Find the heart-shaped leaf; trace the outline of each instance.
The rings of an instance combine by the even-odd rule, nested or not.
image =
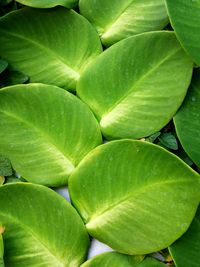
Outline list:
[[[74,90],[78,79],[86,64],[99,54],[102,50],[98,35],[86,19],[75,12],[61,7],[51,9],[37,9],[25,8],[8,14],[0,19],[0,53],[9,63],[13,68],[26,74],[30,77],[30,82],[39,82],[56,85],[70,90]]]
[[[111,45],[120,40],[131,36],[139,33],[163,29],[167,25],[168,21],[168,17],[166,9],[164,0],[129,0],[123,1],[109,0],[80,0],[79,7],[80,5],[80,12],[94,24],[98,31],[101,37],[103,44],[107,46]]]
[[[77,86],[77,92],[81,99],[88,104],[95,113],[99,120],[103,134],[109,139],[126,138],[139,138],[148,136],[158,131],[169,122],[181,104],[184,98],[191,79],[192,71],[192,62],[180,46],[172,32],[155,32],[151,33],[146,33],[125,39],[114,45],[92,62],[81,76]]]
[[[54,7],[58,5],[60,5],[68,8],[72,8],[76,6],[78,2],[78,0],[41,0],[15,0],[18,2],[25,5],[38,8],[49,8]]]
[[[143,260],[143,256],[130,256],[121,254],[114,252],[107,252],[109,253],[104,253],[96,256],[87,261],[83,264],[82,263],[81,267],[117,267],[121,266],[126,267],[134,267],[138,266],[138,262],[139,263]]]
[[[173,258],[175,262],[176,267],[181,267],[185,266],[194,267],[199,267],[200,265],[200,257],[199,259],[200,251],[200,209],[199,209],[196,216],[193,221],[188,231],[170,247],[170,251]]]
[[[143,262],[142,260],[142,264],[141,262],[137,267],[166,267],[166,265],[160,262],[159,261],[152,258],[146,258]]]
[[[67,201],[52,190],[42,186],[22,183],[20,184],[11,184],[0,187],[0,223],[5,227],[4,238],[5,253],[4,256],[5,266],[20,267],[56,267],[78,267],[83,262],[86,255],[89,242],[89,239],[84,226],[80,218],[75,210]]]
[[[101,143],[101,135],[98,124],[89,108],[73,95],[64,90],[54,86],[39,84],[29,84],[27,85],[19,85],[13,86],[0,90],[0,153],[8,157],[11,161],[13,168],[25,178],[29,181],[52,186],[58,186],[67,183],[68,176],[83,157],[92,149],[96,146]]]
[[[186,98],[183,104],[178,112],[174,118],[175,125],[177,134],[179,138],[181,143],[185,150],[194,162],[200,167],[200,141],[199,137],[200,121],[200,70],[197,70],[194,74],[192,82]]]
[[[171,244],[183,234],[187,229],[193,218],[200,200],[200,184],[199,175],[178,158],[160,147],[147,142],[126,140],[120,140],[107,143],[98,147],[89,153],[83,160],[70,177],[69,182],[70,195],[73,203],[85,221],[87,229],[90,235],[101,241],[121,253],[138,255],[150,253],[165,248]]]
[[[191,56],[196,63],[200,65],[200,40],[199,42],[200,36],[200,1],[198,0],[166,0],[168,11],[170,17],[171,23],[176,33],[178,38],[183,46]]]

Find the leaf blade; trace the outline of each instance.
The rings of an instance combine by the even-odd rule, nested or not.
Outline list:
[[[182,103],[191,79],[192,71],[192,63],[180,46],[172,32],[152,32],[138,35],[121,41],[110,48],[101,55],[88,66],[82,75],[77,85],[77,94],[83,101],[89,105],[99,120],[102,132],[107,139],[131,138],[136,139],[148,136],[158,131],[168,123]]]
[[[138,255],[150,253],[165,248],[168,242],[170,244],[184,233],[189,226],[196,211],[199,200],[199,175],[193,171],[183,162],[165,150],[157,146],[139,141],[122,140],[110,142],[95,149],[86,156],[73,173],[69,180],[70,195],[73,203],[85,221],[87,229],[91,235],[119,252],[132,255]],[[169,212],[174,215],[169,217]],[[169,172],[172,168],[174,173]],[[186,201],[188,205],[186,208]]]
[[[0,190],[0,201],[1,205],[0,218],[1,223],[5,226],[4,238],[5,246],[5,264],[13,266],[50,266],[78,266],[84,259],[87,249],[89,240],[83,224],[76,212],[68,202],[51,190],[42,186],[22,183],[23,184],[13,184],[2,186]],[[23,198],[18,197],[23,193]],[[48,200],[49,205],[46,204]],[[77,247],[79,251],[77,254]]]
[[[0,91],[1,98],[0,119],[1,130],[0,135],[0,151],[9,158],[15,170],[23,176],[26,180],[51,186],[58,186],[66,183],[69,175],[78,163],[90,150],[101,142],[101,136],[99,127],[93,115],[86,106],[74,96],[57,87],[41,84],[29,84],[27,85],[18,85],[5,88]]]
[[[31,82],[39,82],[56,85],[64,88],[68,90],[75,90],[77,81],[83,68],[95,57],[102,51],[100,41],[97,34],[87,20],[72,10],[68,10],[61,7],[50,9],[39,9],[25,8],[8,14],[0,19],[0,43],[1,41],[0,54],[9,62],[10,66],[19,71],[28,75]],[[76,30],[82,28],[81,32]]]

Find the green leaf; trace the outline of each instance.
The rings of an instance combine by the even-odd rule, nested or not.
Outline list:
[[[18,178],[13,175],[14,176],[10,176],[6,178],[6,180],[5,184],[12,183],[13,183],[28,182],[23,178]]]
[[[24,73],[29,76],[31,82],[40,82],[59,86],[69,90],[75,90],[76,83],[86,65],[98,55],[102,49],[98,35],[86,19],[72,10],[68,10],[62,7],[58,7],[53,9],[37,9],[25,8],[8,14],[0,19],[0,54],[8,61],[12,68]]]
[[[92,149],[101,143],[101,135],[98,124],[89,108],[73,95],[64,90],[54,86],[39,84],[29,84],[27,85],[19,85],[13,86],[0,90],[0,153],[9,158],[14,169],[23,176],[26,180],[50,186],[58,186],[67,183],[68,176],[83,157]]]
[[[175,262],[176,267],[181,267],[185,266],[194,267],[199,267],[200,265],[200,260],[199,256],[200,250],[200,209],[199,209],[197,214],[192,223],[188,231],[179,239],[169,248],[171,254]]]
[[[183,147],[187,153],[196,164],[200,167],[200,141],[199,136],[200,114],[200,70],[197,70],[194,74],[192,82],[186,98],[181,108],[178,112],[174,118],[174,121],[176,129],[177,134]]]
[[[13,171],[12,172],[12,167],[9,159],[2,155],[0,155],[0,176],[8,176],[12,175]]]
[[[104,45],[108,46],[113,44],[123,39],[139,33],[163,29],[168,23],[168,18],[164,0],[129,0],[123,1],[109,0],[80,0],[79,4],[80,8],[80,12],[96,27],[100,35],[102,41]]]
[[[172,25],[176,33],[178,38],[183,46],[197,64],[200,65],[200,41],[199,43],[200,35],[200,0],[166,0],[169,15],[171,22]]]
[[[173,32],[154,32],[141,34],[133,37],[128,38],[114,45],[102,54],[90,64],[82,75],[77,86],[77,92],[81,99],[90,106],[100,121],[101,129],[105,137],[109,139],[128,138],[140,138],[148,136],[158,131],[169,122],[181,104],[184,98],[191,79],[192,71],[192,63],[180,46],[175,37]]]
[[[161,262],[159,262],[159,261],[152,258],[146,258],[143,262],[138,265],[137,267],[166,267],[166,265]]]
[[[143,260],[143,256],[130,256],[121,254],[114,252],[107,252],[109,253],[104,253],[96,256],[90,259],[84,263],[81,267],[117,267],[121,266],[126,267],[134,267],[138,266],[138,262],[139,263]]]
[[[174,150],[178,150],[178,144],[176,138],[173,134],[169,132],[170,133],[165,133],[163,134],[158,138],[162,145],[167,148]]]
[[[0,227],[0,267],[4,267],[4,259],[3,258],[4,254],[4,250],[3,239],[1,233],[2,235],[2,230],[3,230],[1,226]]]
[[[6,77],[5,84],[6,82],[5,86],[15,85],[18,84],[22,84],[28,81],[29,79],[29,77],[25,74],[21,72],[12,70],[11,69]]]
[[[3,239],[1,233],[0,235],[0,267],[4,267],[4,262],[3,258],[4,252]]]
[[[4,238],[5,253],[4,257],[5,265],[15,267],[65,267],[78,267],[84,261],[89,243],[89,239],[84,226],[80,218],[75,210],[67,201],[52,190],[42,186],[25,183],[20,184],[11,184],[0,187],[0,223],[5,227]]]
[[[18,2],[25,5],[32,7],[41,8],[49,8],[54,7],[59,5],[62,6],[69,8],[72,8],[76,6],[78,2],[78,0],[41,0],[17,0],[17,2]]]
[[[0,186],[4,184],[5,181],[5,177],[4,176],[0,176]]]
[[[0,0],[0,5],[5,6],[3,5],[7,5],[13,1],[14,0]]]
[[[0,74],[6,69],[8,65],[7,61],[0,59]]]
[[[177,157],[160,147],[147,142],[127,140],[121,140],[119,141],[113,141],[98,147],[89,153],[70,176],[69,183],[70,195],[73,203],[85,221],[89,234],[119,252],[132,255],[142,255],[163,249],[170,245],[186,231],[194,216],[200,199],[200,184],[199,175],[196,173]]]
[[[156,140],[161,134],[161,132],[156,132],[158,133],[155,133],[150,136],[146,138],[146,141],[153,143],[155,142],[153,141],[157,141]]]

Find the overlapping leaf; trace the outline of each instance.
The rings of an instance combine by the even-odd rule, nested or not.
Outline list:
[[[177,133],[180,140],[185,150],[194,162],[199,166],[200,166],[200,141],[199,137],[200,125],[200,70],[197,70],[194,74],[192,82],[189,91],[185,100],[181,108],[176,115],[174,119],[175,124]]]
[[[64,267],[78,267],[83,262],[86,255],[89,241],[85,228],[80,218],[72,206],[63,198],[48,188],[42,186],[22,183],[23,184],[11,184],[0,187],[0,223],[5,227],[4,238],[5,253],[4,256],[5,265],[15,267]]]
[[[109,253],[104,253],[96,256],[85,262],[81,267],[117,267],[121,266],[126,267],[136,267],[143,259],[143,257],[141,256],[130,256],[121,254],[114,252],[107,252]]]
[[[196,63],[200,65],[200,43],[199,39],[200,35],[199,36],[200,30],[200,1],[198,0],[166,0],[168,11],[172,25],[181,43]]]
[[[75,12],[61,7],[50,9],[37,9],[25,8],[8,14],[0,19],[0,56],[6,59],[13,68],[22,72],[28,75],[31,82],[41,82],[56,85],[70,90],[74,90],[78,79],[86,64],[99,54],[102,48],[97,34],[93,28],[86,19]]]
[[[29,181],[43,184],[51,186],[56,186],[66,184],[68,176],[83,157],[92,149],[96,146],[101,143],[101,136],[98,124],[88,107],[82,103],[76,97],[62,89],[53,86],[40,84],[30,84],[26,85],[18,85],[5,88],[0,91],[0,153],[6,156],[10,159],[14,169]]]
[[[60,5],[68,8],[72,8],[76,6],[78,2],[78,0],[41,0],[17,0],[17,2],[18,2],[25,5],[38,8],[49,8],[54,7],[58,5]]]
[[[170,247],[170,251],[173,258],[175,262],[176,267],[188,266],[193,267],[199,267],[200,265],[200,257],[199,259],[200,251],[200,209],[199,209],[188,231],[178,240]]]
[[[155,32],[151,33],[146,33],[125,39],[111,47],[90,64],[82,75],[77,86],[77,92],[81,99],[89,105],[99,119],[102,131],[105,137],[110,139],[125,138],[139,138],[148,136],[158,131],[169,122],[181,104],[184,98],[191,79],[192,71],[192,63],[179,44],[176,39],[174,33],[170,32]]]
[[[141,141],[122,140],[110,142],[95,149],[86,156],[70,177],[69,182],[70,193],[72,201],[84,220],[88,231],[91,235],[119,252],[138,255],[157,251],[168,246],[182,235],[187,229],[192,220],[198,206],[200,197],[200,188],[199,175],[174,155],[157,146]]]
[[[120,40],[131,36],[139,33],[163,29],[168,22],[168,18],[164,0],[128,0],[124,1],[112,0],[97,0],[99,1],[91,0],[80,0],[80,10],[83,15],[91,21],[91,23],[95,25],[101,37],[101,39],[104,45],[108,46]]]

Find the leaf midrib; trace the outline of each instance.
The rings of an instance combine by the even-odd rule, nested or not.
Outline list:
[[[30,233],[33,238],[37,240],[48,254],[55,259],[55,261],[60,265],[56,265],[56,267],[65,267],[65,263],[61,262],[63,261],[57,257],[57,255],[52,252],[46,244],[44,244],[35,232],[35,231],[32,230],[32,228],[25,224],[24,224],[20,221],[14,217],[5,213],[4,213],[0,211],[0,213],[3,217],[8,218],[12,223],[12,221],[18,225],[20,225],[22,229],[24,228],[26,229],[28,233]]]
[[[135,0],[133,0],[122,10],[121,11],[115,18],[112,22],[111,21],[100,35],[102,39],[104,34],[105,35],[106,35],[116,22],[116,20],[117,22],[120,18],[128,8],[132,5]]]
[[[119,200],[107,208],[91,216],[86,222],[86,227],[89,225],[94,225],[96,221],[102,220],[101,219],[102,217],[106,215],[105,214],[116,208],[117,206],[126,204],[129,200],[142,193],[144,193],[150,189],[148,188],[159,186],[161,186],[165,184],[174,184],[179,183],[177,184],[183,183],[187,183],[190,181],[187,179],[183,180],[179,180],[165,181],[148,184],[145,186],[144,186],[137,190],[134,190],[125,197]],[[193,182],[195,182],[195,179],[192,179]]]
[[[30,128],[35,129],[33,130],[40,133],[40,138],[42,137],[44,138],[44,142],[48,144],[52,147],[54,148],[54,150],[58,151],[65,160],[66,162],[66,166],[70,166],[74,168],[73,160],[69,158],[69,155],[66,155],[64,151],[63,151],[59,148],[56,145],[46,133],[39,128],[36,127],[28,121],[10,112],[4,110],[0,110],[1,113],[5,114],[5,115],[14,119],[20,122],[21,122],[26,125]]]
[[[127,98],[128,98],[130,94],[132,94],[135,88],[137,88],[140,83],[141,83],[150,75],[158,68],[167,60],[171,57],[172,57],[181,50],[181,48],[177,48],[173,53],[168,54],[165,58],[158,62],[153,68],[149,70],[135,82],[135,84],[128,90],[126,94],[125,94],[117,101],[116,102],[113,106],[109,108],[107,112],[102,116],[101,121],[103,121],[107,119],[107,117],[109,117],[111,112],[123,101]]]
[[[15,33],[11,31],[9,31],[7,32],[1,29],[0,32],[1,32],[12,35],[13,36],[31,43],[38,47],[47,54],[47,52],[54,58],[59,61],[64,65],[67,70],[66,74],[67,73],[69,73],[76,79],[74,80],[78,80],[80,76],[80,73],[76,70],[75,70],[70,66],[68,64],[60,55],[56,53],[46,46],[42,45],[41,43],[37,42],[34,40],[25,36]]]

